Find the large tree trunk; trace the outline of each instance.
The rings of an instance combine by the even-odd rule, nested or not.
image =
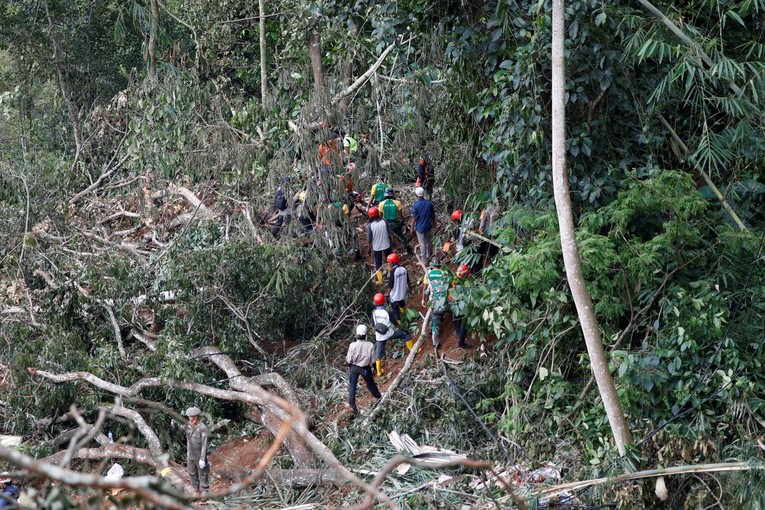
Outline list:
[[[321,44],[320,33],[314,29],[309,30],[308,41],[309,53],[314,80],[314,86],[316,94],[322,94],[324,82],[323,73],[323,69],[321,61]]]
[[[267,88],[267,74],[266,51],[265,20],[265,0],[259,0],[259,35],[260,57],[261,85],[261,102],[264,107],[266,107],[268,103]]]
[[[552,157],[554,194],[559,223],[562,251],[568,283],[572,293],[590,358],[592,370],[609,419],[616,445],[620,455],[624,455],[628,444],[632,443],[632,437],[616,392],[615,385],[610,373],[595,315],[591,298],[586,287],[575,237],[575,232],[566,165],[564,88],[565,84],[564,49],[564,0],[553,0],[552,71]]]

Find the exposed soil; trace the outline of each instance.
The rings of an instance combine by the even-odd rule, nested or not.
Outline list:
[[[257,437],[240,437],[229,440],[211,453],[211,488],[215,491],[224,490],[255,468],[271,442],[272,436],[267,432]],[[450,313],[446,315],[441,324],[440,343],[437,355],[447,360],[458,361],[479,355],[481,351],[490,347],[493,339],[481,343],[468,334],[467,343],[473,347],[465,350],[458,348]],[[415,255],[407,255],[398,244],[398,239],[393,239],[393,249],[400,257],[409,274],[410,284],[410,295],[408,306],[417,310],[423,317],[427,311],[427,305],[422,306],[421,301],[422,282],[424,271],[417,261]],[[408,353],[402,341],[390,341],[387,346],[387,358],[383,363],[384,376],[375,378],[381,392],[385,392],[402,368]],[[361,252],[365,257],[363,261],[353,262],[350,256],[347,262],[363,265],[370,274],[374,268],[372,257],[367,257],[368,244],[366,238],[367,216],[355,206],[351,214],[351,219],[361,246]],[[346,425],[350,416],[350,408],[344,403],[336,406],[328,413],[328,417],[342,426]],[[357,391],[357,405],[362,412],[372,404],[374,399],[367,389],[365,384],[360,379]],[[416,370],[418,365],[422,363],[426,356],[434,354],[434,348],[429,338],[424,342],[411,370]],[[271,352],[285,352],[301,342],[282,341],[271,343],[265,347]],[[344,361],[347,345],[339,345],[330,358]],[[373,292],[387,292],[385,284],[379,285],[375,282],[369,293],[370,300]],[[416,237],[411,242],[417,253]],[[394,353],[398,353],[397,358],[393,357]],[[412,335],[415,341],[417,335]]]

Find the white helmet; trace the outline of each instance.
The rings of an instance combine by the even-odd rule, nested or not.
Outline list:
[[[366,336],[368,331],[367,325],[361,324],[356,327],[356,336]]]

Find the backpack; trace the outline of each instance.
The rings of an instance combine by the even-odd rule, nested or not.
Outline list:
[[[375,331],[380,335],[384,335],[388,333],[389,329],[388,325],[382,323],[378,323],[375,319],[375,314],[373,310],[372,315],[372,319]]]
[[[280,187],[276,192],[273,205],[274,209],[282,211],[287,208],[287,200],[286,195],[284,190]]]

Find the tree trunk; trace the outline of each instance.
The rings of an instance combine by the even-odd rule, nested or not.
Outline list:
[[[552,69],[552,156],[554,195],[558,217],[562,250],[567,278],[576,307],[590,359],[593,373],[608,416],[615,442],[620,455],[625,455],[627,445],[632,443],[632,437],[616,392],[615,385],[610,373],[591,299],[584,280],[576,240],[566,164],[564,87],[565,83],[564,50],[564,0],[553,0]]]
[[[353,64],[355,51],[351,49],[348,53],[346,62],[344,63],[343,74],[343,78],[346,88],[352,84],[353,74]],[[346,114],[350,103],[350,95],[344,95],[340,101],[339,105],[340,113],[344,118]],[[351,40],[355,40],[358,37],[359,31],[358,25],[354,23],[349,33]]]
[[[147,56],[149,67],[149,75],[153,77],[156,73],[156,69],[155,52],[160,20],[159,15],[158,0],[151,0],[150,5],[152,18],[152,22],[150,30],[149,40],[147,48]]]
[[[261,85],[261,102],[264,107],[268,106],[267,74],[266,51],[265,19],[265,0],[259,0],[259,35],[260,57]]]
[[[48,22],[49,34],[53,48],[53,55],[52,59],[57,76],[62,97],[67,109],[67,114],[72,127],[76,150],[77,158],[83,148],[82,135],[79,121],[80,117],[70,94],[64,68],[62,66],[60,61],[62,52],[55,35],[53,21],[49,9],[47,0],[45,3],[45,10]]]
[[[321,61],[321,46],[320,33],[314,29],[311,29],[308,36],[309,53],[314,80],[314,86],[316,94],[321,94],[323,90],[324,79],[323,78],[323,69]]]

